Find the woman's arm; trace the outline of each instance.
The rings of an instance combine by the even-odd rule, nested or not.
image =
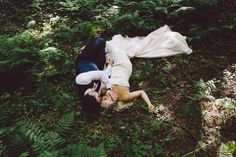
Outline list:
[[[141,90],[137,90],[139,91],[135,91],[130,93],[126,96],[125,101],[129,102],[135,100],[133,99],[141,97],[145,102],[148,106],[149,112],[155,112],[155,108],[151,103],[149,99],[147,93],[146,95],[145,91]]]

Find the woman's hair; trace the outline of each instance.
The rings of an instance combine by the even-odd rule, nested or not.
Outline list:
[[[113,103],[109,105],[108,110],[112,110],[116,107],[114,106],[117,106],[117,102],[113,102]]]
[[[93,96],[91,96],[88,94],[84,96],[83,99],[83,104],[82,106],[84,110],[85,111],[87,116],[92,117],[90,116],[98,115],[101,110],[101,107],[99,102],[97,102],[95,97]]]

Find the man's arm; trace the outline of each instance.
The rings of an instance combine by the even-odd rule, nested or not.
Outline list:
[[[99,80],[103,82],[106,87],[107,88],[111,88],[111,83],[110,85],[109,77],[111,73],[111,65],[109,64],[106,70],[102,71],[91,71],[83,73],[80,74],[76,76],[76,83],[80,85],[85,85],[89,84],[94,80]]]

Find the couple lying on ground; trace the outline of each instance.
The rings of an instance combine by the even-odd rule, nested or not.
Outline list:
[[[129,59],[134,57],[147,58],[152,58],[169,56],[184,53],[189,55],[192,51],[188,46],[186,42],[186,37],[176,32],[171,31],[168,26],[164,26],[144,37],[138,37],[130,38],[119,35],[113,36],[112,40],[105,42],[102,37],[98,37],[89,42],[76,59],[76,82],[78,86],[78,90],[79,96],[83,102],[83,107],[88,114],[98,113],[103,108],[109,108],[113,107],[117,110],[121,110],[128,107],[135,98],[141,97],[148,106],[149,112],[155,112],[155,108],[151,103],[146,93],[142,90],[131,92],[129,90],[129,79],[132,73],[132,64]],[[104,65],[106,66],[104,71]]]

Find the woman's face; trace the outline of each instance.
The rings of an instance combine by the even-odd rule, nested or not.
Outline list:
[[[101,104],[102,107],[107,108],[112,104],[115,103],[112,99],[110,95],[106,95],[102,97]]]
[[[94,91],[92,91],[88,93],[89,95],[95,97],[96,101],[100,103],[101,102],[101,98],[99,96],[98,92]]]

